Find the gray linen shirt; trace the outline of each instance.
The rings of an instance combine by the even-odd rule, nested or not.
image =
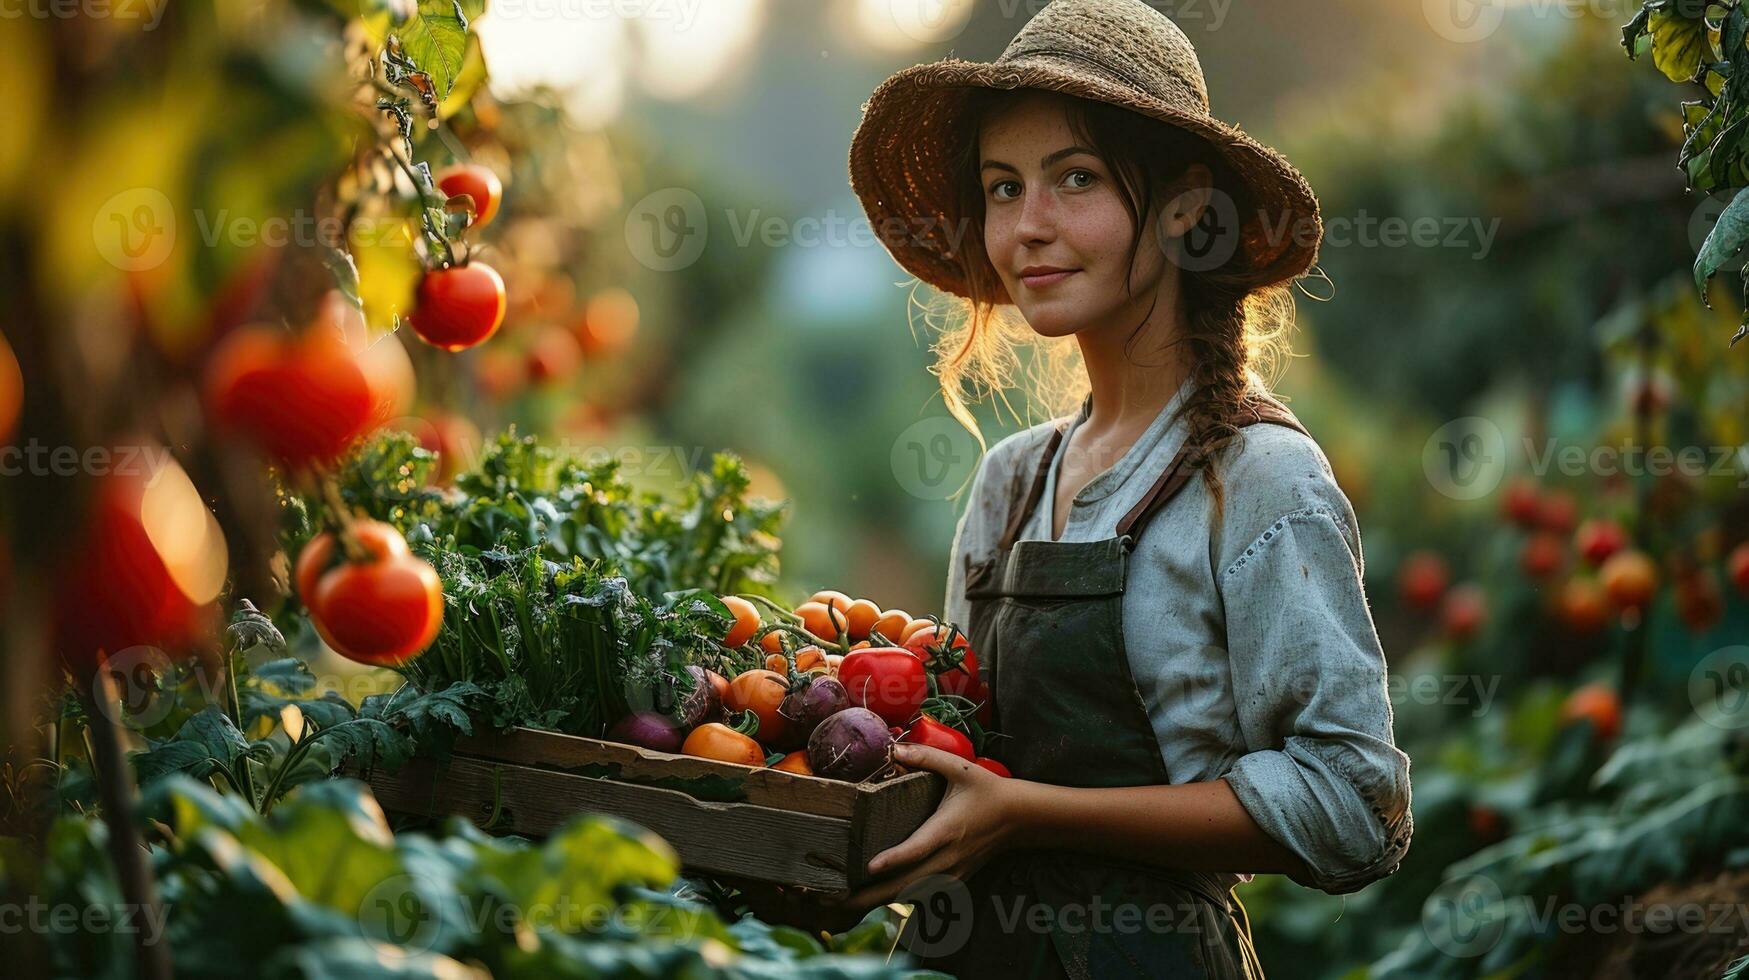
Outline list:
[[[1364,594],[1362,550],[1355,515],[1316,442],[1282,425],[1258,424],[1242,429],[1241,442],[1224,455],[1225,526],[1212,527],[1209,495],[1199,475],[1145,526],[1132,553],[1122,608],[1125,650],[1173,784],[1226,779],[1246,810],[1266,833],[1303,859],[1311,875],[1298,883],[1333,894],[1350,893],[1396,870],[1411,838],[1409,758],[1394,745],[1384,657]],[[1057,470],[1074,428],[1086,419],[1086,403],[1076,416],[1031,427],[1001,440],[982,460],[955,537],[945,608],[949,621],[967,622],[967,566],[994,553],[1007,518],[1006,490],[1014,467],[1040,453],[1054,426],[1068,425],[1041,501],[1020,531],[1020,539],[1051,539]],[[1182,445],[1189,426],[1171,415],[1193,390],[1189,380],[1127,453],[1075,495],[1061,541],[1087,541],[1113,537],[1118,520],[1139,501]]]

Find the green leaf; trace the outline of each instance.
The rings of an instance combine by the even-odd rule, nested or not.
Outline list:
[[[417,14],[392,28],[391,32],[399,38],[404,54],[431,79],[438,101],[446,98],[463,69],[466,59],[469,19],[462,5],[452,0],[419,0]]]
[[[1694,266],[1694,280],[1702,300],[1710,307],[1707,297],[1707,283],[1719,268],[1735,256],[1749,240],[1749,199],[1740,191],[1724,209],[1702,246]]]
[[[1695,77],[1705,56],[1710,53],[1704,19],[1686,17],[1679,6],[1652,11],[1649,23],[1654,63],[1673,82],[1687,81]]]

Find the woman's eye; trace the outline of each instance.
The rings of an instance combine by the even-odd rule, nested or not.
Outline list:
[[[991,194],[999,200],[1007,200],[1011,199],[1011,195],[1004,195],[1003,189],[1009,187],[1015,187],[1018,194],[1018,183],[1011,180],[1005,180],[992,185],[990,189]]]
[[[1091,186],[1097,180],[1097,176],[1090,171],[1082,170],[1071,171],[1066,177],[1066,180],[1072,182],[1072,185],[1080,189],[1084,189]],[[1073,183],[1078,178],[1084,178],[1084,181],[1080,183]]]

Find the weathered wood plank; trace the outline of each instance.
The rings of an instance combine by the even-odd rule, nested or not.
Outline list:
[[[835,892],[860,883],[865,860],[846,861],[847,856],[867,850],[852,843],[852,821],[743,803],[720,803],[697,800],[679,791],[457,756],[440,775],[430,762],[414,761],[397,773],[376,772],[370,782],[385,809],[429,817],[457,814],[483,825],[498,799],[509,830],[532,837],[545,837],[582,811],[610,814],[647,828],[670,842],[686,868],[707,874],[729,875]],[[930,811],[914,813],[915,827]]]
[[[759,769],[690,756],[658,752],[629,745],[526,728],[517,728],[501,733],[486,733],[458,739],[454,751],[458,755],[675,789],[701,799],[723,802],[744,802],[786,810],[845,819],[853,817],[859,796],[887,784],[856,784],[771,769]]]

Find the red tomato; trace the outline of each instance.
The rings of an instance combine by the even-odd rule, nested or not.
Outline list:
[[[19,365],[13,352],[4,337],[0,335],[0,444],[9,443],[12,439],[22,404],[23,396],[23,379]]]
[[[1412,553],[1405,558],[1398,571],[1399,589],[1405,604],[1416,610],[1429,611],[1437,607],[1449,584],[1449,573],[1445,561],[1438,553],[1428,550],[1420,550]]]
[[[428,272],[419,284],[414,308],[408,318],[415,332],[429,344],[453,352],[474,347],[492,336],[503,321],[506,309],[505,285],[499,274],[485,263],[478,261]]]
[[[1575,537],[1575,547],[1587,564],[1595,568],[1628,545],[1628,538],[1624,529],[1616,522],[1605,519],[1591,519],[1581,524]]]
[[[320,578],[333,568],[337,562],[336,541],[333,533],[324,531],[312,537],[297,557],[294,580],[299,597],[308,606],[313,600]],[[403,536],[391,525],[376,520],[356,520],[351,525],[351,530],[365,550],[378,559],[410,556],[410,551]]]
[[[907,730],[902,740],[943,750],[972,762],[976,757],[971,740],[963,733],[924,714]]]
[[[1534,528],[1539,522],[1542,515],[1540,488],[1535,481],[1528,478],[1518,478],[1509,483],[1502,498],[1502,513],[1512,523],[1523,528]]]
[[[1749,597],[1749,542],[1744,542],[1732,550],[1727,559],[1727,567],[1731,580],[1738,591]]]
[[[1006,766],[991,758],[979,756],[973,759],[975,764],[988,770],[999,776],[1011,778],[1012,774]]]
[[[908,650],[894,647],[860,649],[845,656],[839,667],[838,677],[847,690],[852,704],[871,710],[890,725],[908,725],[928,693],[927,671],[922,660]]]
[[[304,598],[313,625],[326,644],[348,659],[375,666],[399,666],[418,656],[436,639],[443,621],[443,596],[440,579],[428,563],[409,554],[404,539],[390,527],[383,525],[353,533],[369,558],[356,562],[346,561],[342,551],[340,564],[319,574],[314,587]],[[309,548],[300,556],[298,576],[302,584],[312,572],[321,568],[322,552],[310,557]],[[330,554],[339,550],[331,540],[319,546]]]
[[[979,661],[963,633],[953,629],[954,638],[950,652],[944,638],[949,634],[951,628],[944,626],[940,628],[913,632],[904,646],[925,663],[936,676],[937,686],[942,693],[959,696],[979,704],[978,721],[989,725],[991,718],[990,695],[980,676]],[[949,667],[956,659],[959,665]]]
[[[319,324],[299,338],[273,328],[254,326],[233,331],[212,354],[205,372],[205,397],[208,413],[217,428],[243,434],[274,458],[292,468],[331,461],[368,432],[379,410],[370,379],[339,332]]]
[[[537,384],[559,383],[571,377],[581,365],[583,357],[582,349],[573,334],[562,328],[554,326],[546,326],[537,333],[527,354],[527,374],[531,381]]]
[[[118,465],[96,480],[82,533],[64,549],[65,560],[54,589],[55,646],[72,669],[84,676],[95,667],[100,652],[114,654],[133,646],[184,647],[205,641],[216,624],[216,599],[224,583],[228,557],[222,532],[193,483],[161,446],[138,446],[146,451],[131,466]]]
[[[493,171],[483,166],[471,164],[459,164],[443,170],[436,179],[436,185],[446,196],[453,198],[464,194],[472,198],[475,212],[470,227],[482,227],[490,223],[498,211],[502,198],[503,191],[500,179]]]

